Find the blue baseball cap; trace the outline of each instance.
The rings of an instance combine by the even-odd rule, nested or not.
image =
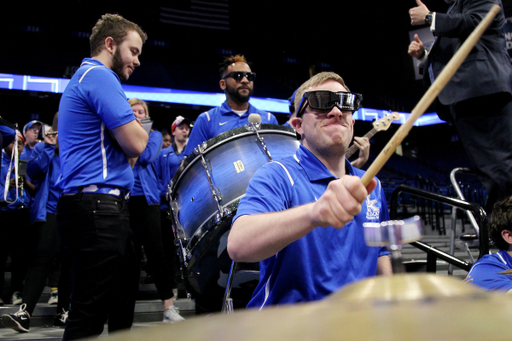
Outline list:
[[[23,136],[25,136],[26,130],[30,128],[35,124],[40,124],[40,128],[42,128],[43,125],[42,122],[35,120],[33,120],[29,122],[23,127]]]

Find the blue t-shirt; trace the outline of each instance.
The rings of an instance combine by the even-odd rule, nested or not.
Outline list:
[[[213,108],[208,111],[201,114],[199,116],[195,122],[185,149],[183,153],[185,155],[190,155],[196,147],[209,139],[229,130],[249,124],[248,118],[250,114],[256,113],[260,115],[262,124],[278,124],[277,120],[273,114],[258,109],[250,104],[248,110],[241,116],[234,112],[225,101],[221,106]]]
[[[118,75],[95,59],[85,58],[81,66],[76,72],[65,89],[60,101],[58,129],[62,175],[57,186],[63,189],[91,185],[105,185],[130,190],[133,184],[133,173],[124,153],[111,134],[111,130],[135,120],[135,117],[123,90]]]
[[[502,274],[501,272],[512,269],[512,258],[506,250],[502,250],[495,254],[485,255],[473,265],[465,280],[466,281],[490,291],[496,290],[501,291],[507,291],[512,289],[512,274]]]
[[[363,222],[378,222],[390,220],[385,197],[379,180],[377,187],[366,199],[359,214],[342,229],[318,227],[302,238],[290,244],[274,256],[260,262],[260,280],[247,307],[261,307],[265,306],[319,300],[347,284],[376,274],[378,257],[390,253],[383,248],[366,246],[364,237]],[[288,209],[318,200],[326,190],[329,182],[336,179],[322,163],[306,147],[300,146],[295,155],[266,164],[257,171],[249,183],[246,194],[241,200],[234,220],[243,215],[282,211]],[[350,175],[362,176],[364,171],[353,168],[347,160],[346,166]]]

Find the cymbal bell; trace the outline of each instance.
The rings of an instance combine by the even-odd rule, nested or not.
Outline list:
[[[225,340],[229,341],[276,340],[294,341],[309,340],[447,340],[509,340],[512,332],[510,321],[512,314],[512,298],[505,294],[489,293],[461,280],[435,275],[416,275],[407,274],[371,278],[349,285],[338,292],[321,301],[266,308],[262,310],[239,310],[230,315],[216,314],[205,317],[194,317],[175,325],[165,325],[115,334],[109,338],[114,341],[138,341],[142,339],[161,340],[175,339],[180,341],[195,340]]]

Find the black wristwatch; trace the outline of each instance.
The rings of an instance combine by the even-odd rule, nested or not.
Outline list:
[[[426,16],[425,19],[425,23],[430,26],[431,25],[432,25],[433,16],[433,12],[429,12]]]

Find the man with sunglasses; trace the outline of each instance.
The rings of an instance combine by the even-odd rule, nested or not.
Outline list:
[[[368,137],[359,137],[355,136],[353,142],[359,150],[359,154],[357,159],[351,161],[352,166],[358,168],[362,168],[367,161],[369,157],[370,143]],[[297,91],[297,89],[288,100],[290,104],[289,106],[290,114],[289,120],[283,124],[283,126],[292,127],[291,122],[297,115],[297,112],[295,108],[295,98]]]
[[[238,207],[228,239],[228,252],[233,260],[239,262],[260,262],[260,281],[248,306],[260,308],[273,305],[319,300],[347,284],[370,276],[392,273],[388,252],[384,248],[366,246],[364,238],[362,223],[367,222],[381,222],[389,219],[384,193],[379,181],[374,178],[366,188],[360,180],[365,171],[354,168],[344,157],[353,135],[353,112],[359,108],[363,96],[349,91],[341,77],[334,73],[324,72],[314,76],[299,88],[296,99],[297,115],[290,123],[301,136],[302,143],[295,155],[266,164],[255,173]]]
[[[196,147],[209,139],[229,130],[245,125],[249,123],[248,119],[249,115],[255,113],[261,115],[261,124],[278,124],[277,119],[271,113],[258,109],[248,102],[253,92],[256,74],[252,72],[248,62],[243,55],[229,56],[224,60],[219,71],[221,77],[219,84],[226,96],[226,101],[221,105],[199,115],[195,122],[186,147],[184,151],[184,155],[189,155]]]

